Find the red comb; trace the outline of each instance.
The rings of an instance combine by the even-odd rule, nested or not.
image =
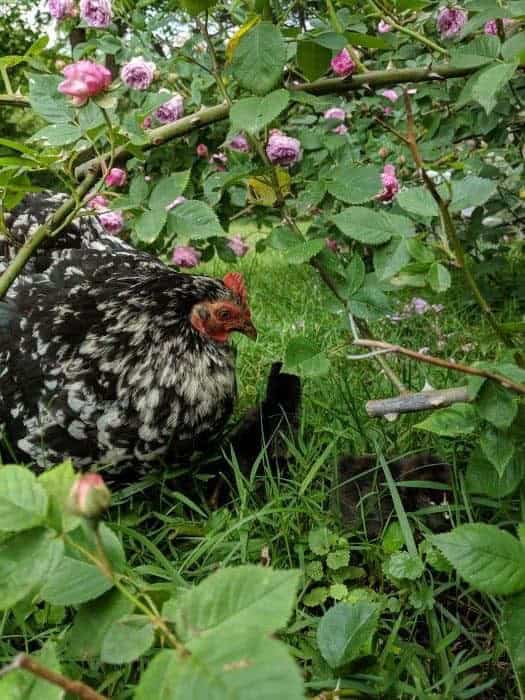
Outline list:
[[[243,304],[247,304],[247,291],[245,285],[244,279],[242,274],[238,272],[230,272],[223,277],[223,281],[224,285],[238,296]]]

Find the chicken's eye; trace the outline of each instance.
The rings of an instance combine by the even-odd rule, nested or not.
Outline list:
[[[231,319],[231,313],[229,310],[225,309],[220,309],[217,314],[219,319],[223,321],[225,321]]]

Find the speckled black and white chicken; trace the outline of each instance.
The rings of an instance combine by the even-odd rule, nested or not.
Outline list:
[[[0,304],[0,423],[7,443],[20,455],[44,468],[70,456],[76,465],[150,463],[163,459],[177,459],[207,446],[207,442],[222,430],[232,411],[236,390],[234,352],[228,341],[234,330],[255,338],[243,277],[238,273],[228,273],[223,280],[180,273],[154,257],[105,234],[95,216],[85,216],[71,224],[34,257]],[[63,200],[63,195],[29,195],[6,219],[11,241],[0,244],[0,272],[17,247]]]

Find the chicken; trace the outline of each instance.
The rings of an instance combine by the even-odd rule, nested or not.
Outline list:
[[[117,238],[105,235],[95,216],[88,216],[69,226],[31,261],[0,304],[0,423],[11,449],[43,468],[71,456],[79,467],[95,464],[118,465],[184,458],[222,432],[232,410],[236,392],[234,351],[228,341],[234,330],[256,338],[241,273],[227,273],[222,280],[180,273],[149,254],[138,251]],[[62,196],[30,195],[6,218],[11,240],[19,243],[62,202]],[[11,244],[4,243],[0,272],[14,252]]]

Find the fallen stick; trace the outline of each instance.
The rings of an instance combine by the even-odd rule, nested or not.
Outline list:
[[[451,405],[455,403],[472,401],[465,386],[439,390],[429,390],[410,394],[406,394],[391,398],[372,400],[368,401],[365,406],[367,414],[371,417],[382,417],[389,414],[409,413],[436,409]]]

